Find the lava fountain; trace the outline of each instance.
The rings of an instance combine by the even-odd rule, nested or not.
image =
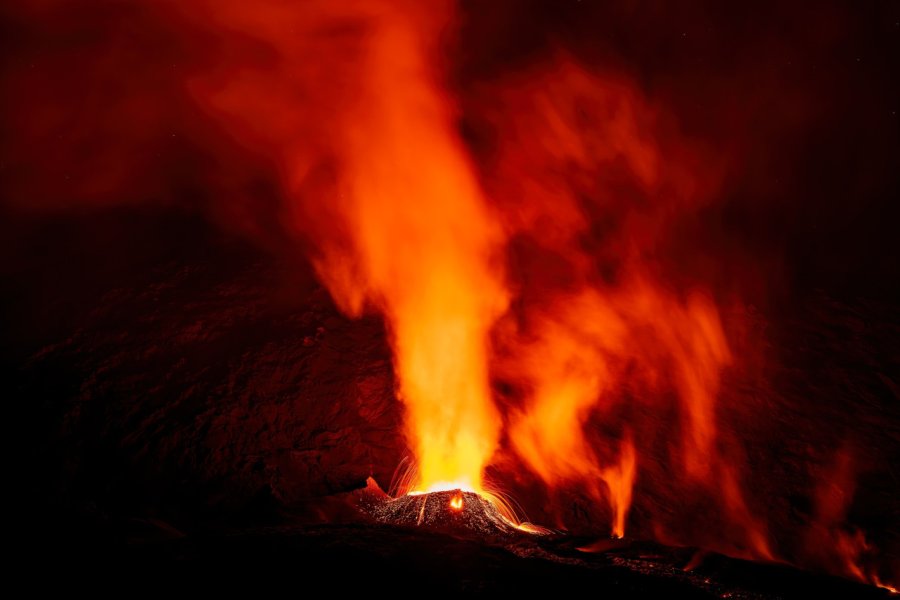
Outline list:
[[[406,437],[414,458],[394,492],[399,496],[452,491],[480,494],[514,524],[519,521],[502,495],[485,483],[484,473],[506,434],[506,446],[553,490],[574,482],[610,508],[612,534],[623,537],[640,459],[636,434],[622,426],[616,446],[598,454],[585,430],[587,420],[623,382],[625,364],[640,365],[632,379],[653,380],[652,393],[668,371],[685,408],[684,441],[675,451],[692,477],[711,483],[730,478],[714,452],[714,405],[719,373],[729,354],[714,304],[701,298],[684,300],[665,290],[645,264],[670,213],[687,210],[709,197],[704,183],[694,179],[684,147],[661,148],[652,136],[654,111],[628,83],[606,83],[564,60],[522,90],[507,85],[496,93],[511,110],[493,123],[501,135],[493,188],[477,173],[457,127],[458,108],[441,82],[446,76],[444,35],[455,23],[454,4],[379,0],[338,6],[325,1],[267,4],[265,9],[227,1],[195,18],[217,20],[213,27],[251,31],[271,46],[279,60],[245,71],[203,74],[190,82],[193,96],[249,146],[264,147],[278,158],[296,230],[313,241],[313,265],[339,307],[353,317],[374,309],[384,315],[393,352],[398,396],[406,407]],[[578,187],[621,164],[653,201],[649,217],[634,214],[605,250],[618,257],[619,284],[601,286],[589,272],[596,261],[578,241],[586,226],[578,197],[599,197],[610,215],[629,214],[629,196],[620,189]],[[517,281],[512,288],[506,266],[513,236],[530,236],[561,260],[568,283]],[[501,411],[492,397],[490,379],[497,376],[518,382],[526,390],[518,404]],[[738,482],[732,481],[728,502],[736,520],[748,520]],[[586,132],[577,119],[587,110],[594,125]],[[758,539],[756,555],[768,557],[765,539]]]
[[[410,10],[379,22],[368,39],[361,93],[343,129],[345,215],[353,242],[356,268],[352,274],[344,270],[345,255],[328,253],[316,266],[339,302],[349,313],[358,313],[366,300],[378,306],[386,314],[394,349],[400,396],[407,406],[407,433],[416,457],[416,472],[411,489],[425,491],[460,489],[477,493],[483,490],[482,473],[496,446],[501,422],[490,397],[487,368],[488,332],[505,307],[507,296],[500,271],[493,263],[502,241],[502,231],[490,214],[461,145],[452,128],[452,106],[435,84],[436,75],[426,59],[431,53],[427,41],[441,24],[430,8]]]
[[[487,90],[450,90],[446,34],[456,23],[453,3],[404,0],[272,2],[260,6],[234,0],[216,2],[214,11],[200,3],[180,4],[177,10],[213,32],[242,32],[232,50],[246,61],[222,70],[201,70],[188,84],[192,97],[244,145],[274,161],[284,196],[281,218],[295,236],[303,240],[320,279],[345,315],[383,314],[392,351],[397,395],[405,407],[405,436],[413,457],[385,509],[388,521],[417,524],[475,518],[515,530],[518,520],[484,475],[486,467],[494,467],[505,485],[534,475],[549,496],[575,488],[604,509],[612,535],[625,536],[634,490],[697,501],[683,509],[708,520],[688,536],[715,550],[751,559],[780,560],[762,500],[748,495],[746,453],[737,434],[722,426],[723,372],[739,366],[740,348],[732,348],[718,298],[695,273],[667,275],[686,253],[667,257],[679,217],[696,213],[715,201],[725,169],[712,151],[694,147],[633,79],[589,69],[562,51],[529,71],[484,84]],[[492,135],[488,161],[459,133],[462,114],[480,121]],[[666,532],[684,513],[660,509],[658,501],[645,508],[656,538],[677,539]],[[734,404],[732,414],[745,415],[751,410]]]
[[[214,111],[244,115],[264,97],[267,105],[286,97],[285,104],[301,98],[319,111],[307,121],[289,105],[276,112],[290,116],[275,123],[258,116],[251,121],[251,137],[282,140],[285,171],[307,234],[311,228],[319,250],[313,264],[343,312],[355,316],[372,307],[385,316],[393,349],[398,395],[406,405],[408,441],[415,456],[415,470],[406,480],[405,491],[484,490],[483,471],[496,449],[502,422],[491,398],[488,377],[488,334],[496,319],[504,312],[508,299],[500,258],[505,233],[485,200],[454,124],[455,107],[440,86],[439,50],[434,42],[452,19],[451,3],[361,2],[339,7],[329,2],[271,4],[265,16],[238,1],[217,5],[216,19],[264,29],[266,39],[274,42],[284,56],[281,68],[294,72],[309,68],[303,58],[314,52],[349,76],[338,81],[322,73],[300,78],[299,88],[286,95],[282,89],[271,94],[257,80],[230,79],[225,86],[205,79],[193,82],[196,95]],[[335,23],[351,23],[366,34],[349,36],[347,43],[321,33]],[[321,176],[323,155],[338,175],[332,178]],[[325,37],[331,51],[324,54],[316,44]],[[327,147],[310,149],[309,137],[319,140]],[[327,131],[318,131],[321,121],[327,121]]]

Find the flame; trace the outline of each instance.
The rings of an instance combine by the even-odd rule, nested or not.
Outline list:
[[[601,478],[608,487],[609,499],[613,515],[612,532],[614,537],[623,538],[625,534],[626,517],[630,506],[635,475],[636,459],[634,446],[630,439],[626,439],[623,443],[619,463],[603,468],[600,473]]]
[[[806,559],[816,566],[830,572],[842,574],[846,577],[896,593],[892,586],[881,579],[878,572],[877,549],[870,543],[864,531],[847,525],[846,518],[855,495],[856,485],[854,475],[858,452],[848,445],[836,451],[831,464],[826,466],[825,472],[814,493],[814,515],[805,540]]]
[[[686,476],[709,484],[713,494],[723,467],[714,449],[717,435],[715,404],[721,372],[732,360],[715,303],[704,292],[676,293],[665,286],[653,266],[653,252],[673,212],[690,210],[707,202],[715,183],[715,164],[706,164],[703,180],[693,175],[699,161],[681,139],[666,149],[656,137],[659,110],[648,103],[628,80],[595,77],[563,55],[524,88],[504,82],[488,95],[508,110],[482,110],[501,134],[494,176],[486,179],[475,171],[455,126],[457,106],[442,86],[443,69],[434,40],[454,22],[453,4],[376,0],[337,6],[328,2],[266,4],[264,9],[237,2],[218,3],[211,17],[222,27],[252,31],[273,47],[277,59],[261,69],[209,74],[191,81],[192,94],[249,146],[274,148],[292,204],[286,216],[316,245],[312,263],[341,310],[355,317],[372,308],[385,316],[393,351],[398,395],[406,407],[406,435],[416,461],[403,491],[469,490],[494,499],[483,475],[498,446],[504,421],[511,448],[551,487],[580,484],[609,508],[612,534],[624,536],[643,435],[620,422],[613,442],[595,434],[597,424],[621,405],[624,387],[639,386],[643,401],[654,402],[667,389],[675,390],[684,410],[679,456]],[[551,270],[532,260],[532,271],[509,274],[502,260],[515,250],[512,237],[528,240],[558,263]],[[581,240],[590,222],[588,208],[621,221],[603,237],[604,246],[588,251]],[[500,411],[491,395],[492,376],[523,385],[523,402]],[[737,482],[728,489],[728,506],[744,507]],[[635,212],[630,208],[637,194],[650,208]],[[753,546],[768,557],[762,532]],[[599,277],[598,267],[617,273],[612,279]],[[583,197],[594,198],[598,206],[585,208]]]
[[[236,130],[250,140],[282,139],[283,168],[296,201],[298,226],[313,230],[319,249],[313,265],[339,306],[352,316],[374,307],[385,316],[393,349],[399,396],[406,406],[406,433],[417,463],[410,489],[425,491],[456,489],[481,491],[483,470],[497,446],[501,419],[490,397],[488,378],[488,332],[508,302],[502,272],[496,259],[504,240],[503,227],[490,212],[454,126],[454,104],[439,85],[441,75],[432,41],[452,18],[452,4],[376,1],[338,6],[331,2],[272,3],[264,9],[241,2],[217,3],[214,18],[259,30],[280,51],[282,70],[303,75],[290,94],[277,87],[270,95],[266,82],[240,74],[222,86],[210,81],[195,81],[196,94],[216,111],[242,115],[252,113],[256,106],[284,103],[277,112],[286,119],[254,118],[247,128]],[[309,54],[322,54],[320,44],[331,43],[345,52],[328,64],[347,79],[328,77],[308,63]],[[321,184],[316,161],[322,158],[310,149],[310,135],[327,146],[315,150],[331,158],[339,172],[337,183]],[[342,44],[339,32],[330,37],[322,33],[340,23],[365,33]],[[302,108],[287,106],[294,100],[320,108],[314,119],[305,120]]]
[[[490,398],[487,368],[487,334],[507,302],[501,273],[489,263],[502,241],[501,230],[489,213],[462,148],[451,126],[451,105],[435,83],[436,75],[426,61],[428,32],[436,27],[432,16],[398,14],[391,20],[380,21],[369,39],[362,96],[352,111],[343,147],[347,171],[345,216],[356,248],[355,257],[358,271],[348,278],[343,255],[328,255],[316,265],[339,302],[351,312],[359,312],[360,290],[386,313],[391,329],[401,397],[407,405],[408,433],[417,457],[417,489],[482,489],[482,472],[497,444],[500,420]]]
[[[635,421],[626,414],[669,414],[673,396],[679,402],[678,421],[671,424],[669,479],[681,478],[680,489],[698,483],[721,503],[723,515],[745,539],[730,552],[768,559],[772,556],[764,524],[752,513],[732,468],[735,457],[722,455],[716,406],[722,375],[734,363],[715,297],[698,287],[679,292],[660,275],[665,257],[658,254],[676,214],[688,214],[711,201],[717,185],[719,168],[712,159],[701,167],[701,153],[666,126],[661,110],[642,97],[634,83],[617,76],[595,76],[561,53],[550,64],[522,79],[528,85],[505,81],[489,88],[482,102],[506,108],[487,117],[502,139],[492,192],[499,200],[531,269],[515,273],[515,285],[523,293],[499,327],[499,377],[520,387],[526,402],[511,411],[508,431],[513,451],[551,488],[580,487],[608,506],[612,534],[624,535],[643,445],[654,445],[653,417]],[[604,225],[600,233],[591,230],[598,221]]]
[[[541,477],[552,486],[571,479],[602,480],[606,488],[605,496],[613,512],[613,534],[622,537],[636,473],[636,451],[630,437],[622,441],[618,460],[604,464],[586,436],[585,427],[593,412],[613,403],[610,396],[621,389],[623,356],[644,365],[649,374],[659,365],[668,365],[683,401],[687,418],[684,460],[685,471],[693,477],[704,477],[710,472],[709,452],[715,431],[713,411],[719,371],[731,358],[715,308],[701,296],[695,296],[683,304],[642,283],[631,289],[606,295],[591,289],[561,302],[533,325],[537,338],[526,342],[521,352],[524,359],[512,368],[534,390],[531,401],[513,420],[509,432],[514,448]]]
[[[740,443],[724,427],[719,395],[738,354],[723,318],[723,299],[693,273],[680,273],[679,255],[670,256],[673,225],[716,201],[724,169],[716,153],[694,147],[636,81],[615,73],[592,72],[563,52],[545,58],[539,66],[455,95],[441,84],[447,75],[442,43],[456,22],[452,3],[380,0],[247,3],[223,0],[215,3],[179,3],[178,10],[216,32],[236,32],[239,60],[227,69],[209,68],[189,81],[191,96],[245,146],[273,160],[287,199],[279,217],[309,244],[317,274],[346,315],[380,312],[387,323],[400,399],[406,408],[405,433],[415,461],[399,493],[457,490],[482,494],[515,523],[513,506],[484,479],[489,465],[507,482],[529,471],[552,492],[579,489],[607,510],[610,533],[624,537],[637,482],[694,499],[714,513],[720,539],[702,541],[730,554],[770,560],[777,557],[758,503],[746,493]],[[846,565],[829,570],[864,577],[856,535],[841,537],[840,515],[824,524],[827,551],[846,554]],[[458,131],[461,112],[492,133],[492,147],[472,159]],[[502,383],[514,390],[496,404],[490,382]],[[654,522],[659,537],[667,528]],[[663,521],[666,510],[650,516]]]

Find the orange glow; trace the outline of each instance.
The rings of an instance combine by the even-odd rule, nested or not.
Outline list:
[[[881,582],[877,576],[873,577],[873,582],[876,587],[887,590],[890,594],[900,594],[900,589],[894,587],[885,583]]]
[[[251,73],[238,73],[223,86],[214,79],[194,83],[198,96],[217,112],[254,116],[247,126],[234,129],[251,143],[279,140],[286,183],[296,200],[295,222],[319,243],[313,266],[340,308],[354,317],[374,308],[385,316],[394,353],[397,393],[406,406],[406,435],[417,462],[408,489],[431,491],[451,489],[482,490],[482,473],[497,445],[501,421],[490,396],[487,365],[489,330],[508,302],[498,257],[505,239],[502,226],[489,210],[455,128],[453,103],[439,86],[438,50],[432,45],[453,17],[451,2],[381,1],[342,3],[314,1],[301,4],[275,2],[262,7],[241,2],[216,3],[213,18],[257,32],[281,54],[275,66],[287,83],[271,86]],[[279,116],[270,119],[255,112],[257,106],[266,106]]]
[[[258,68],[211,74],[190,84],[193,94],[212,114],[223,115],[234,134],[250,147],[273,148],[291,204],[285,218],[314,243],[313,266],[342,311],[354,317],[374,309],[385,316],[393,352],[398,396],[406,407],[406,434],[415,462],[399,491],[471,490],[491,498],[482,476],[496,449],[505,423],[511,449],[550,487],[580,484],[609,510],[612,534],[624,536],[634,483],[640,476],[642,433],[621,423],[613,438],[601,438],[593,430],[619,403],[626,384],[642,392],[634,401],[650,404],[674,389],[681,404],[681,436],[671,442],[686,474],[717,492],[723,463],[716,454],[716,400],[721,372],[732,360],[714,301],[703,292],[679,293],[662,284],[650,258],[672,212],[686,212],[708,200],[716,180],[714,164],[703,164],[704,179],[694,176],[698,163],[689,147],[678,140],[665,149],[655,135],[659,113],[630,81],[592,75],[563,55],[523,87],[502,81],[486,95],[503,111],[482,110],[499,134],[494,173],[480,179],[458,134],[454,101],[442,87],[444,49],[434,44],[455,20],[452,3],[379,0],[345,4],[314,0],[306,3],[275,2],[250,9],[242,2],[223,2],[197,18],[218,20],[223,28],[252,32],[272,47],[277,58]],[[526,277],[559,276],[539,264],[513,281],[504,267],[512,236],[525,236],[559,260],[562,280],[531,286]],[[582,199],[589,196],[615,223],[595,257],[580,242],[589,222]],[[501,413],[491,395],[490,377],[523,384],[523,397]],[[609,283],[595,272],[605,259],[617,277]],[[729,505],[740,506],[740,488],[735,481]],[[628,186],[609,183],[616,172]],[[636,194],[648,209],[633,209]],[[755,522],[733,510],[737,521]]]
[[[626,535],[637,482],[689,498],[714,514],[716,540],[701,540],[713,549],[750,558],[778,560],[761,507],[745,491],[743,450],[730,434],[718,400],[741,352],[727,328],[727,297],[695,273],[681,274],[665,243],[681,216],[691,216],[715,201],[724,172],[716,153],[695,148],[635,81],[617,74],[590,71],[562,51],[504,80],[460,84],[459,104],[447,86],[447,39],[456,21],[450,1],[380,0],[246,3],[240,0],[180,3],[179,8],[215,31],[241,32],[235,53],[248,63],[196,77],[188,86],[197,101],[247,147],[273,159],[287,200],[281,215],[291,233],[307,243],[318,276],[344,314],[355,317],[374,312],[384,316],[392,351],[397,395],[405,407],[405,433],[413,460],[396,494],[459,490],[481,494],[521,531],[546,531],[517,519],[514,503],[483,480],[488,465],[504,484],[532,476],[552,495],[572,490],[587,495],[604,514],[613,537]],[[820,525],[808,544],[830,554],[819,561],[831,571],[871,581],[862,565],[863,536],[841,531],[847,500],[836,510],[822,510]],[[459,134],[463,114],[490,131],[490,151],[469,149]],[[658,538],[667,529],[655,520],[681,520],[681,515],[644,509]],[[460,493],[450,500],[450,509],[463,509]],[[491,383],[504,390],[501,403],[493,395]]]
[[[371,36],[364,89],[346,130],[348,221],[358,251],[358,271],[348,280],[342,256],[331,255],[318,263],[318,269],[340,303],[351,312],[359,312],[360,291],[385,311],[391,327],[400,393],[407,407],[408,433],[417,457],[417,489],[482,489],[482,471],[496,447],[500,421],[489,396],[486,353],[488,329],[507,301],[499,273],[487,262],[501,240],[499,227],[491,220],[459,142],[450,127],[450,106],[432,82],[434,75],[424,61],[426,32],[434,25],[404,16],[384,23]]]
[[[687,214],[711,201],[719,176],[715,160],[701,161],[700,154],[664,124],[661,110],[647,101],[633,82],[614,76],[598,76],[583,69],[569,57],[560,53],[551,64],[515,81],[501,82],[485,91],[485,103],[505,107],[490,118],[502,141],[493,194],[504,205],[509,228],[530,241],[529,250],[553,267],[521,272],[524,300],[515,304],[517,314],[504,319],[497,333],[502,350],[498,364],[499,377],[520,385],[526,401],[511,411],[508,430],[512,449],[552,489],[578,485],[608,507],[612,535],[625,533],[634,482],[641,477],[643,444],[653,444],[653,417],[631,423],[620,414],[673,414],[678,422],[669,426],[677,436],[668,440],[671,479],[686,479],[719,500],[723,515],[744,536],[732,553],[771,559],[766,528],[750,511],[730,459],[721,454],[716,407],[723,372],[733,364],[732,356],[714,296],[699,288],[680,292],[660,276],[658,249],[675,215]],[[599,235],[590,230],[597,218],[605,227]],[[678,412],[671,413],[672,399],[678,402]]]
[[[809,558],[818,568],[897,593],[893,587],[879,577],[878,550],[871,544],[862,530],[847,526],[846,517],[854,498],[856,487],[855,477],[857,456],[853,448],[847,446],[838,450],[834,456],[832,463],[826,466],[825,472],[814,493],[814,516],[805,541]],[[888,575],[897,575],[888,568]]]
[[[636,450],[630,438],[622,443],[617,461],[600,461],[586,437],[583,427],[593,412],[610,403],[609,396],[623,384],[620,368],[623,356],[646,366],[648,373],[660,365],[671,370],[686,410],[688,427],[685,443],[685,469],[693,476],[703,477],[709,472],[709,448],[715,429],[712,409],[718,384],[718,371],[731,359],[715,308],[700,295],[683,304],[643,282],[615,293],[602,295],[593,289],[561,300],[533,323],[534,336],[520,350],[521,361],[510,368],[535,391],[530,403],[514,416],[509,433],[516,451],[551,486],[570,479],[601,480],[606,485],[604,495],[611,509],[613,535],[623,537],[636,469]]]
[[[634,447],[630,439],[623,441],[619,463],[603,468],[600,472],[601,477],[608,487],[609,499],[613,515],[612,533],[615,537],[622,538],[625,534],[625,525],[627,513],[631,503],[632,490],[634,481],[636,460]]]
[[[358,312],[361,291],[387,314],[393,339],[400,394],[407,406],[408,433],[417,457],[417,488],[429,491],[458,488],[476,491],[482,489],[482,471],[496,447],[500,422],[489,396],[487,366],[487,332],[507,301],[500,274],[488,261],[502,240],[499,228],[490,216],[460,144],[451,127],[451,106],[436,86],[431,66],[425,62],[427,33],[435,27],[429,11],[382,21],[370,37],[361,95],[345,130],[347,219],[357,251],[357,271],[348,278],[343,255],[328,255],[317,267],[340,303],[351,312]]]

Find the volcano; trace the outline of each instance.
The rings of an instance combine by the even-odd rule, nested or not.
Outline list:
[[[477,493],[459,490],[448,490],[435,492],[407,494],[399,498],[387,500],[376,507],[373,513],[379,521],[395,525],[422,527],[441,531],[474,534],[489,537],[514,537],[538,534],[541,530],[530,525],[516,524],[498,510],[494,502]]]
[[[560,595],[734,597],[884,596],[900,586],[900,309],[899,282],[900,141],[897,135],[900,9],[896,3],[716,3],[418,0],[198,0],[44,1],[7,3],[0,7],[2,108],[0,114],[0,390],[17,438],[6,490],[25,507],[8,518],[32,526],[22,549],[41,582],[68,564],[97,581],[131,571],[133,583],[172,573],[227,588],[232,574],[288,578],[287,589],[339,591],[344,586]]]

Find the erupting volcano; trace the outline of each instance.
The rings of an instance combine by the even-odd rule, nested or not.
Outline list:
[[[287,560],[292,551],[323,567],[332,558],[367,569],[370,577],[442,563],[476,589],[574,580],[621,595],[648,592],[764,598],[839,587],[848,593],[891,594],[900,579],[900,486],[894,460],[900,453],[900,302],[890,284],[899,274],[895,237],[897,178],[896,97],[897,7],[862,12],[830,1],[817,10],[786,6],[726,7],[703,2],[679,9],[642,3],[375,0],[98,2],[82,10],[49,0],[0,9],[9,57],[0,73],[7,90],[0,173],[9,331],[3,354],[15,367],[14,387],[31,411],[23,423],[39,450],[26,486],[50,538],[96,538],[102,563],[126,540],[136,562],[156,552],[199,562],[254,556],[260,546]]]

